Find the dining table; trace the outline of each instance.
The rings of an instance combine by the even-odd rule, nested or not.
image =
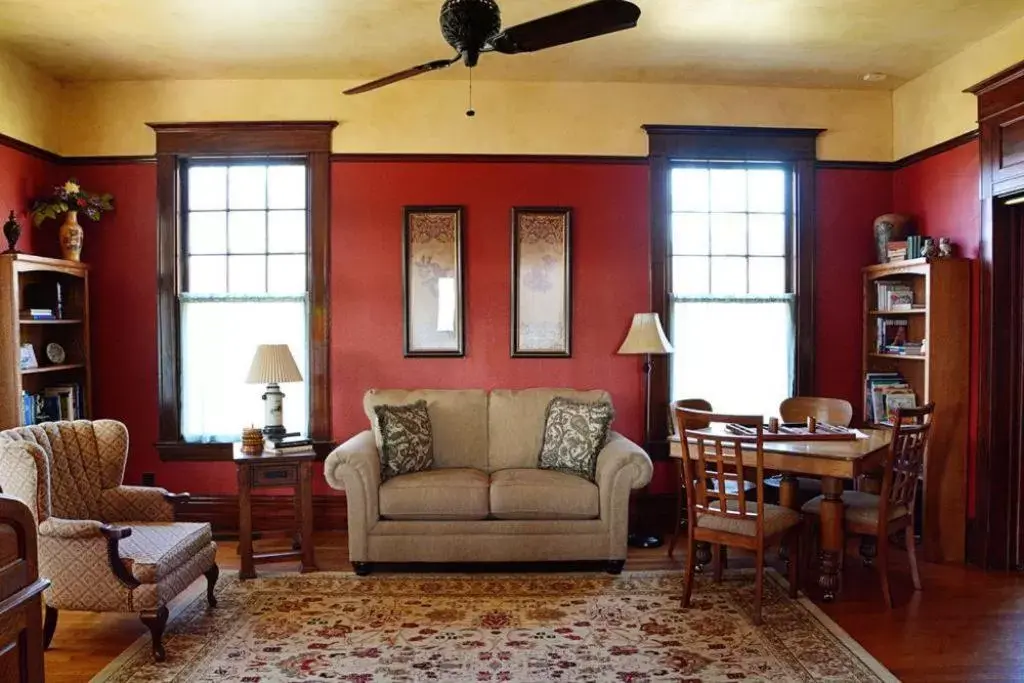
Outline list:
[[[892,431],[883,429],[860,429],[858,438],[850,440],[779,440],[763,441],[763,471],[783,475],[778,497],[780,504],[799,511],[797,475],[821,478],[823,499],[820,509],[820,570],[818,580],[824,601],[831,602],[838,596],[841,586],[840,581],[845,542],[843,493],[845,481],[855,480],[863,475],[875,473],[881,468],[884,455],[890,446]],[[756,450],[743,446],[743,469],[756,469]],[[678,435],[670,438],[670,455],[677,460],[683,457],[683,448]],[[686,449],[691,459],[697,459],[696,445],[691,441]]]

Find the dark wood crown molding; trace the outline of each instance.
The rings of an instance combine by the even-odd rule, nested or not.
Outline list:
[[[707,159],[749,161],[812,161],[817,158],[816,147],[818,136],[826,129],[797,128],[664,125],[643,125],[643,129],[648,135],[650,156],[674,159]]]

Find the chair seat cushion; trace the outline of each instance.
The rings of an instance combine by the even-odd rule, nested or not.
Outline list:
[[[506,520],[570,520],[595,519],[599,517],[599,490],[596,485],[580,477],[558,471],[530,468],[526,469],[508,469],[495,472],[491,475],[490,492],[490,512],[494,518]]]
[[[396,476],[381,485],[379,493],[380,514],[383,518],[397,520],[482,520],[488,516],[489,477],[484,471],[470,468],[449,468],[423,471]]]
[[[864,526],[877,526],[881,499],[878,495],[855,491],[845,491],[842,496],[846,523]],[[819,496],[809,501],[801,508],[805,514],[819,515],[823,496]],[[891,505],[889,510],[888,521],[893,521],[909,514],[907,508],[903,505]]]
[[[122,560],[135,578],[144,584],[155,584],[192,559],[213,542],[210,523],[130,523],[132,534],[119,542],[119,549]]]
[[[703,512],[698,512],[698,528],[724,532],[751,537],[756,536],[756,518],[733,516],[725,517],[720,515]],[[796,511],[785,507],[768,504],[764,504],[764,533],[766,537],[773,536],[799,523],[801,518]],[[738,500],[732,499],[727,501],[726,509],[738,513],[739,508]],[[757,514],[757,502],[746,502],[746,509],[748,513]]]

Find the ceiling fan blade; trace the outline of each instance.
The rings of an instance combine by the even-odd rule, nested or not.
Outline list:
[[[595,0],[586,4],[508,28],[492,40],[490,47],[495,51],[507,54],[530,52],[575,42],[632,28],[637,25],[641,12],[638,6],[626,0]]]
[[[355,95],[371,91],[384,86],[423,74],[449,67],[450,66],[461,59],[461,55],[456,55],[454,58],[431,61],[411,68],[344,91],[344,95]]]

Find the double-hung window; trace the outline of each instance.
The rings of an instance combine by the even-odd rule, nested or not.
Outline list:
[[[303,158],[247,161],[183,161],[180,175],[182,186],[180,319],[181,435],[188,442],[227,442],[237,440],[241,425],[262,424],[261,395],[265,387],[243,383],[258,344],[287,343],[304,378],[309,378],[307,351],[309,331],[307,263],[307,167]],[[292,431],[308,431],[308,384],[285,384],[284,424]]]
[[[775,414],[781,400],[793,395],[795,374],[795,297],[793,291],[793,175],[787,164],[766,162],[678,162],[670,170],[671,214],[671,336],[676,349],[671,362],[671,398],[677,399],[698,397],[708,399],[716,409],[737,413]]]
[[[336,121],[266,122],[150,123],[156,134],[158,218],[157,249],[158,273],[157,301],[159,418],[157,448],[163,460],[228,460],[244,426],[264,424],[263,386],[244,383],[259,344],[288,344],[304,381],[284,384],[284,426],[312,437],[319,451],[326,453],[331,445],[331,406],[329,280],[331,138]]]

